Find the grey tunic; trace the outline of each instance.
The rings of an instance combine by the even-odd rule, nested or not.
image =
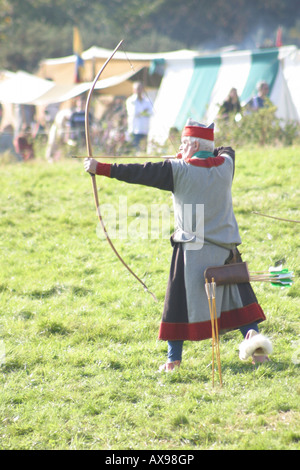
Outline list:
[[[234,170],[234,154],[224,152],[217,156],[205,159],[192,159],[188,162],[178,160],[155,163],[119,165],[111,165],[110,177],[134,184],[142,184],[173,192],[176,229],[171,238],[173,253],[161,325],[158,338],[165,340],[201,340],[211,337],[211,326],[208,302],[205,291],[204,271],[209,266],[223,265],[230,254],[231,250],[241,243],[238,227],[232,207],[231,187]],[[216,305],[220,333],[254,322],[259,322],[265,319],[264,313],[258,303],[250,284],[243,284],[218,287],[216,293]]]

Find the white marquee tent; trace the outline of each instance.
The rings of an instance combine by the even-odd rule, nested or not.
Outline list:
[[[272,49],[262,49],[255,51],[236,51],[219,54],[198,56],[190,59],[178,58],[165,61],[165,69],[163,78],[154,104],[155,110],[151,123],[150,138],[160,143],[166,142],[170,128],[177,128],[180,132],[189,116],[208,125],[216,118],[220,106],[227,96],[232,87],[236,87],[242,106],[255,94],[258,81],[264,80],[268,82],[270,90],[270,99],[277,108],[277,116],[285,121],[300,121],[300,52],[294,45]]]

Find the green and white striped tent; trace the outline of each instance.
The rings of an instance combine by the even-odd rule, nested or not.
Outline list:
[[[189,116],[200,122],[208,124],[214,121],[218,113],[219,107],[225,99],[232,87],[236,88],[242,105],[246,104],[251,97],[255,95],[258,82],[264,80],[269,84],[270,91],[269,96],[271,100],[277,107],[277,116],[285,121],[289,120],[300,121],[300,52],[294,45],[270,49],[262,49],[255,51],[236,51],[213,55],[196,55],[191,58],[179,58],[159,61],[158,66],[164,66],[164,75],[154,103],[154,112],[151,122],[149,139],[161,143],[166,141],[170,128],[177,128],[180,132]]]

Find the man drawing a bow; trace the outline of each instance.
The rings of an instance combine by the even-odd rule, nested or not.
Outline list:
[[[172,192],[173,196],[176,229],[171,238],[173,252],[162,318],[159,331],[159,339],[168,341],[168,361],[159,369],[165,371],[173,370],[181,364],[184,340],[198,341],[210,338],[212,334],[209,309],[205,289],[204,271],[209,266],[219,266],[229,262],[234,256],[241,260],[237,248],[241,241],[237,222],[233,211],[231,189],[235,165],[235,151],[229,147],[214,148],[214,125],[206,126],[189,119],[182,133],[180,152],[176,158],[154,163],[136,164],[113,164],[101,163],[89,158],[84,161],[85,171],[95,174],[117,179],[132,184],[144,185]],[[268,359],[264,348],[257,354],[257,340],[252,348],[253,339],[258,335],[258,324],[266,319],[249,282],[222,286],[218,286],[216,293],[216,304],[219,330],[221,334],[229,330],[240,329],[247,342],[247,353],[241,358],[245,359],[252,354],[254,362],[263,362]]]

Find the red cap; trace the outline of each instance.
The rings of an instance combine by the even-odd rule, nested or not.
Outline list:
[[[186,136],[193,137],[201,138],[207,140],[214,141],[214,130],[215,129],[211,128],[196,126],[185,126],[182,133],[182,136]]]

